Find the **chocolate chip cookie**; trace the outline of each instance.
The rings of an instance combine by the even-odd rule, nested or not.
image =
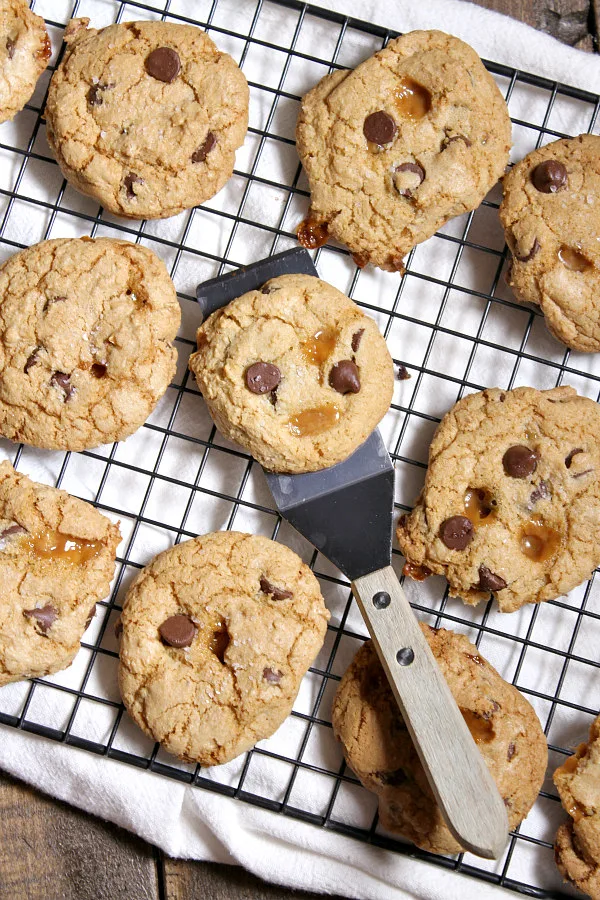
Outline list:
[[[105,208],[118,215],[133,218],[164,218],[201,203],[217,193],[232,174],[236,149],[243,143],[248,121],[248,84],[231,56],[220,52],[205,32],[193,26],[161,22],[130,22],[112,25],[101,30],[87,29],[89,19],[75,19],[70,22],[65,33],[67,51],[51,82],[46,109],[48,139],[65,177],[80,191],[97,199]]]
[[[0,604],[0,685],[31,677],[37,677],[56,672],[69,666],[78,651],[83,633],[95,613],[96,603],[107,596],[114,571],[115,555],[120,539],[119,529],[90,505],[60,490],[36,483],[14,470],[8,461],[0,462],[0,578],[2,585]]]
[[[557,866],[563,877],[584,893],[596,900],[600,899],[600,716],[591,726],[588,742],[580,744],[573,756],[569,757],[554,773],[553,779],[558,791],[563,807],[570,817],[569,821],[558,828],[555,843],[555,857]]]
[[[423,849],[434,853],[455,854],[463,849],[447,829],[408,731],[371,642],[367,641],[358,652],[342,679],[333,704],[332,721],[335,735],[342,743],[346,760],[364,786],[379,796],[379,818],[384,827],[407,838]],[[543,782],[547,763],[547,745],[541,726],[533,709],[517,689],[503,680],[465,635],[421,625],[423,632],[469,728],[505,802],[510,828],[514,829],[528,814]]]
[[[320,470],[346,459],[368,436],[389,408],[393,389],[393,363],[376,323],[364,314],[348,297],[316,277],[305,275],[285,275],[270,280],[259,290],[248,292],[208,318],[197,332],[198,351],[190,357],[190,365],[213,418],[221,432],[247,449],[267,470],[296,473]]]
[[[298,231],[299,242],[308,247],[319,246],[330,237],[346,243],[359,267],[370,263],[390,271],[403,271],[402,259],[412,247],[429,237],[449,219],[477,207],[505,170],[511,143],[511,126],[507,107],[495,83],[472,48],[455,37],[436,31],[414,31],[394,40],[352,71],[337,71],[324,77],[303,99],[296,132],[298,151],[310,183],[311,195],[309,215]]]
[[[589,352],[600,351],[600,206],[600,136],[584,134],[574,138],[558,140],[532,152],[516,165],[504,178],[504,197],[499,211],[512,257],[508,280],[517,300],[538,304],[545,316],[546,324],[555,337],[573,349]]]
[[[3,0],[0,4],[0,123],[13,118],[25,105],[32,95],[40,75],[46,69],[51,53],[51,45],[43,19],[31,11],[25,0]]]
[[[119,680],[123,701],[136,723],[170,752],[187,761],[197,761],[206,766],[227,762],[276,730],[290,712],[302,678],[323,643],[328,617],[315,576],[293,551],[266,538],[233,532],[220,532],[197,537],[161,553],[141,573],[128,592],[122,615]]]
[[[592,400],[578,396],[572,387],[562,386],[545,392],[525,387],[509,391],[490,389],[464,397],[443,419],[432,441],[424,487],[411,514],[400,519],[397,531],[398,543],[407,560],[406,574],[422,577],[433,572],[447,576],[450,593],[473,605],[494,593],[501,611],[510,612],[524,604],[556,598],[590,577],[600,558],[600,408]]]
[[[165,391],[175,371],[176,352],[172,344],[180,322],[180,310],[175,291],[164,264],[154,253],[140,245],[106,238],[50,239],[13,255],[0,269],[0,433],[10,439],[49,449],[81,450],[126,438],[143,423]]]

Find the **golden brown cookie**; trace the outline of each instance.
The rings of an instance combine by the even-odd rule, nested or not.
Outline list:
[[[51,53],[51,46],[43,18],[32,12],[25,0],[0,0],[0,123],[13,118],[25,105],[32,95],[40,75],[46,69]]]
[[[554,773],[553,779],[558,791],[563,807],[570,817],[569,821],[558,828],[555,844],[555,857],[558,868],[564,878],[595,900],[600,900],[600,716],[592,724],[588,741],[579,745],[575,754],[567,759]]]
[[[290,713],[302,677],[322,645],[329,616],[313,573],[291,549],[262,537],[232,532],[220,532],[197,537],[161,553],[142,571],[128,593],[121,618],[122,624],[119,679],[123,700],[131,716],[147,734],[181,759],[208,765],[223,764],[273,733]]]
[[[402,259],[412,247],[429,237],[449,219],[477,207],[505,170],[511,143],[511,126],[507,107],[493,79],[473,49],[459,39],[439,31],[415,31],[390,41],[386,47],[351,71],[337,71],[324,77],[303,99],[296,132],[298,151],[311,186],[310,214],[297,233],[302,245],[316,247],[331,237],[347,244],[359,266],[370,263],[391,271],[403,271]]]
[[[574,138],[555,141],[530,153],[506,175],[503,182],[504,196],[500,209],[500,215],[512,257],[508,280],[517,300],[539,304],[551,332],[561,341],[573,349],[590,352],[600,351],[600,245],[598,238],[600,227],[600,136],[584,134]]]
[[[123,439],[141,426],[165,391],[175,371],[176,351],[172,344],[180,322],[180,310],[174,287],[162,261],[150,250],[140,245],[106,238],[50,239],[13,255],[0,269],[0,433],[10,439],[49,449],[80,450]]]
[[[449,832],[437,805],[418,756],[371,641],[367,641],[360,649],[340,682],[333,706],[332,721],[335,735],[342,743],[346,760],[364,786],[379,797],[379,818],[383,826],[406,837],[423,849],[434,853],[455,854],[463,849]],[[546,740],[534,710],[517,689],[503,680],[465,635],[421,625],[423,632],[505,802],[510,828],[514,829],[528,814],[542,784],[547,763]]]
[[[247,449],[267,470],[296,473],[320,470],[346,459],[365,440],[387,411],[392,397],[394,377],[392,359],[375,322],[367,316],[344,294],[316,277],[305,275],[287,275],[272,279],[259,290],[248,292],[208,318],[197,332],[198,351],[190,357],[190,365],[211,414],[221,432]]]
[[[447,576],[450,593],[474,605],[494,592],[501,612],[511,612],[526,603],[545,601],[566,593],[589,577],[600,561],[600,407],[592,400],[578,396],[572,387],[563,386],[545,392],[525,387],[509,391],[490,389],[462,398],[442,420],[431,443],[424,487],[411,514],[400,519],[397,531],[399,545],[407,560],[406,574],[422,577],[433,573]]]
[[[63,669],[70,665],[80,646],[80,640],[95,611],[95,604],[107,596],[114,571],[115,555],[120,539],[119,529],[90,505],[60,490],[33,482],[26,476],[14,471],[10,463],[0,462],[0,579],[2,586],[0,605],[0,685],[26,678],[43,676]]]
[[[97,199],[103,206],[118,215],[135,218],[164,218],[203,202],[219,191],[232,174],[236,149],[243,143],[248,121],[248,84],[231,56],[220,52],[205,32],[194,26],[162,22],[130,22],[112,25],[101,30],[87,29],[89,19],[75,19],[70,22],[65,33],[67,51],[51,82],[46,109],[48,139],[65,177],[79,190]]]

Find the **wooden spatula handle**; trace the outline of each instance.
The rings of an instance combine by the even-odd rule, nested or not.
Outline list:
[[[498,858],[506,845],[508,837],[508,823],[505,805],[422,632],[392,567],[389,566],[357,579],[353,584],[353,589],[381,661],[439,806],[450,831],[464,848],[481,857]]]

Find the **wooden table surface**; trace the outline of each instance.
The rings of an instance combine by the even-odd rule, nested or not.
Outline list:
[[[47,797],[0,772],[0,900],[142,900],[271,900],[309,900],[317,895],[292,891],[266,884],[239,867],[170,859],[157,849],[127,832]],[[598,26],[600,19],[600,0],[472,0],[480,5],[506,13],[551,34],[569,44],[591,52],[598,52]]]

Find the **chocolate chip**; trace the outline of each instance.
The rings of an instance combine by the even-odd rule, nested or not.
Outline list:
[[[196,627],[190,617],[186,615],[181,614],[169,617],[159,626],[158,630],[163,643],[176,648],[182,648],[190,646],[196,634]]]
[[[514,756],[516,751],[516,747],[514,743],[510,742],[507,749],[507,759],[510,761],[513,757]]]
[[[530,496],[530,503],[534,504],[541,500],[550,498],[552,494],[550,486],[546,481],[542,480],[536,488],[532,492]]]
[[[505,473],[510,477],[523,479],[528,477],[535,472],[539,458],[537,453],[526,446],[520,445],[513,445],[505,453],[502,460]]]
[[[19,535],[27,533],[25,528],[22,527],[16,524],[7,528],[0,532],[0,550],[2,550],[6,547],[7,539],[11,537],[15,537]]]
[[[43,607],[29,610],[24,610],[24,614],[26,617],[35,619],[41,631],[46,634],[58,616],[58,611],[52,605],[48,604]]]
[[[400,380],[410,380],[411,376],[406,368],[403,364],[398,364],[396,371],[396,377]]]
[[[592,467],[581,472],[577,473],[573,475],[573,478],[580,478],[584,476],[593,472],[594,470]]]
[[[123,633],[123,625],[120,616],[115,623],[114,628],[114,634],[116,639],[119,640]]]
[[[567,181],[567,171],[565,166],[560,162],[553,159],[549,159],[537,165],[533,170],[531,174],[531,179],[534,186],[538,191],[545,193],[555,193],[565,186]]]
[[[460,134],[452,135],[447,134],[442,143],[442,149],[446,149],[450,144],[457,141],[461,141],[468,147],[472,147],[472,141],[464,135]]]
[[[176,51],[168,47],[159,47],[151,52],[146,58],[145,63],[145,68],[148,74],[159,81],[166,83],[172,83],[180,72],[181,66],[179,56]]]
[[[30,355],[27,359],[24,368],[24,373],[28,373],[31,368],[36,365],[39,361],[39,353],[40,347],[37,347]]]
[[[388,772],[383,771],[376,773],[376,777],[384,784],[392,786],[399,786],[407,781],[407,777],[406,772],[401,768]]]
[[[45,303],[43,309],[44,312],[47,312],[50,307],[57,303],[67,302],[65,301],[67,300],[66,296],[60,296],[56,297],[48,298]]]
[[[413,193],[423,181],[425,177],[425,171],[419,164],[413,163],[403,163],[395,168],[393,178],[394,186],[400,195],[409,198],[413,197]]]
[[[269,285],[270,284],[266,284],[262,286],[261,291],[262,294],[266,295],[270,294],[272,289]]]
[[[67,402],[71,397],[75,391],[75,389],[70,382],[70,375],[62,372],[54,372],[51,378],[50,383],[51,385],[59,388],[64,394],[64,401]]]
[[[473,525],[469,519],[460,515],[447,518],[440,526],[439,535],[444,544],[450,549],[464,550],[472,540],[474,531]]]
[[[341,394],[352,393],[358,393],[360,390],[360,382],[358,366],[351,360],[341,360],[333,366],[329,374],[329,383],[332,388]]]
[[[245,373],[245,380],[247,388],[254,394],[263,394],[268,393],[277,388],[281,380],[281,373],[278,367],[273,364],[260,361],[248,367]]]
[[[571,450],[565,459],[565,465],[567,469],[571,468],[572,461],[574,456],[583,452],[584,452],[583,448],[576,448]]]
[[[99,378],[105,378],[107,371],[107,365],[100,363],[94,363],[91,367],[91,373],[94,377]]]
[[[87,629],[91,623],[96,613],[96,603],[94,603],[90,610],[90,611],[86,620],[85,628]]]
[[[94,85],[90,87],[87,93],[87,101],[90,106],[97,106],[101,105],[103,101],[102,96],[102,88],[98,85]]]
[[[133,190],[133,185],[137,183],[142,184],[144,183],[144,179],[141,178],[133,173],[129,173],[123,180],[123,185],[126,191],[127,199],[131,200],[136,198],[136,194]]]
[[[292,598],[293,596],[293,592],[273,585],[266,577],[262,576],[260,579],[260,590],[264,593],[272,596],[273,600],[279,601]]]
[[[370,142],[381,146],[391,142],[397,134],[397,126],[392,116],[384,111],[380,110],[371,114],[365,118],[363,126],[363,132],[366,139]]]
[[[217,657],[222,664],[225,664],[225,654],[230,642],[230,636],[226,625],[224,622],[220,622],[218,628],[214,630],[210,642],[210,649]]]
[[[541,248],[541,246],[536,236],[534,240],[531,250],[525,255],[520,255],[515,252],[514,256],[518,261],[523,262],[527,262],[534,258],[537,254]]]
[[[16,43],[13,39],[7,37],[6,42],[6,48],[9,59],[13,59]]]
[[[351,342],[351,347],[352,351],[356,353],[358,351],[365,329],[363,328],[353,334]]]
[[[283,675],[283,673],[279,670],[275,670],[269,667],[265,667],[263,670],[263,680],[275,684],[279,684]]]
[[[507,582],[500,576],[494,573],[487,567],[481,564],[478,571],[479,573],[479,582],[476,588],[483,591],[498,591],[507,587]]]
[[[210,131],[209,131],[202,145],[193,152],[191,159],[193,163],[204,162],[208,154],[215,146],[217,142],[216,136]]]
[[[277,403],[277,388],[275,388],[270,392],[269,397],[269,401],[273,407],[276,407]]]

